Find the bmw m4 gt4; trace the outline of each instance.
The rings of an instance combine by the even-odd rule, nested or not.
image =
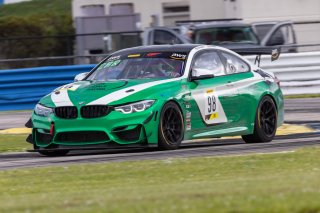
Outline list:
[[[33,129],[27,140],[34,144],[34,151],[50,156],[67,154],[69,150],[80,149],[96,149],[112,147],[145,147],[156,146],[162,149],[177,149],[183,140],[191,140],[203,138],[212,138],[241,135],[244,141],[250,143],[271,141],[274,137],[278,126],[282,125],[284,116],[283,103],[283,96],[277,78],[271,73],[267,72],[252,64],[237,53],[221,47],[200,45],[160,45],[130,48],[115,52],[106,58],[89,73],[80,74],[75,78],[75,82],[58,88],[41,99],[35,107],[31,120]]]

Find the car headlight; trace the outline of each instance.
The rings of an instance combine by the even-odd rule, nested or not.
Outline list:
[[[152,105],[155,101],[153,100],[144,100],[146,101],[142,101],[129,104],[121,106],[119,106],[115,107],[115,111],[116,111],[123,112],[121,113],[127,114],[135,112],[140,112],[145,110],[151,107]]]
[[[53,109],[48,107],[46,107],[40,104],[37,104],[34,109],[35,114],[40,116],[47,117],[52,113],[53,113]]]

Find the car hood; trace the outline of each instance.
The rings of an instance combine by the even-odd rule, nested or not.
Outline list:
[[[40,103],[48,107],[67,106],[97,105],[107,105],[105,104],[115,105],[134,101],[143,100],[167,88],[173,88],[171,87],[181,81],[176,78],[174,79],[149,79],[127,80],[121,80],[104,82],[96,81],[82,81],[69,84],[63,86],[56,89],[51,93],[46,96],[40,100]]]

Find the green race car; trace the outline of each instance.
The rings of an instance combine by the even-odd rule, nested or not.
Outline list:
[[[278,79],[271,73],[262,70],[234,52],[221,47],[201,45],[161,45],[130,48],[115,52],[101,62],[89,73],[80,74],[75,78],[75,82],[58,88],[51,93],[41,99],[35,107],[31,120],[32,124],[32,134],[26,140],[34,144],[34,150],[42,154],[50,156],[67,154],[69,150],[82,149],[96,149],[114,147],[145,147],[156,146],[162,149],[175,149],[179,147],[182,141],[206,138],[212,138],[241,135],[245,142],[268,142],[274,138],[277,127],[282,124],[284,115],[283,98]]]

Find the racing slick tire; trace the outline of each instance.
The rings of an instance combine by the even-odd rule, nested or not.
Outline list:
[[[272,141],[275,135],[277,128],[277,111],[276,106],[273,100],[270,96],[264,96],[259,103],[256,113],[254,126],[254,130],[253,134],[247,135],[243,135],[242,138],[246,143],[253,143],[268,142]]]
[[[177,149],[180,145],[183,139],[184,135],[184,122],[182,114],[180,109],[177,104],[171,101],[171,102],[166,103],[163,107],[160,116],[160,118],[158,130],[158,148],[162,150],[170,150]]]

